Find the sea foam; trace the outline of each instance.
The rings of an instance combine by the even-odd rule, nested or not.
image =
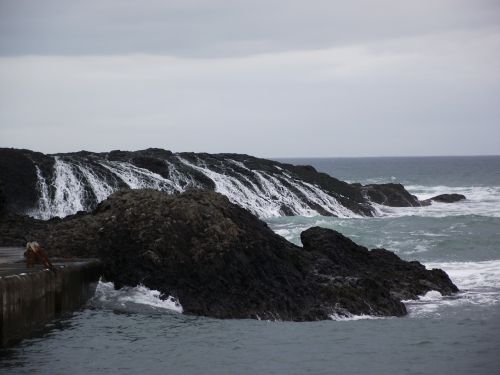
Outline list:
[[[442,308],[451,307],[471,307],[475,305],[495,305],[500,303],[500,260],[490,260],[492,261],[472,262],[450,262],[426,263],[427,269],[439,268],[445,271],[461,291],[453,296],[442,296],[438,291],[431,291],[422,296],[417,300],[410,300],[404,301],[409,312],[410,317],[440,317]]]
[[[179,301],[173,297],[161,298],[161,292],[156,290],[152,290],[142,285],[134,287],[126,287],[116,290],[112,282],[107,282],[99,281],[97,286],[95,295],[91,301],[92,306],[127,312],[155,312],[165,310],[170,310],[175,312],[182,313],[183,309]]]
[[[492,217],[500,217],[500,186],[470,186],[456,187],[439,185],[437,186],[409,185],[406,188],[410,193],[417,196],[421,200],[425,200],[438,195],[445,194],[461,194],[465,196],[466,200],[453,203],[432,202],[430,206],[416,207],[393,207],[385,206],[373,203],[378,217],[398,217],[407,216],[440,217],[470,215],[474,215]]]

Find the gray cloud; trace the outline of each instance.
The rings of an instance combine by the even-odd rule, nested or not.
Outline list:
[[[463,1],[407,2],[351,2],[347,5],[333,6],[331,2],[237,2],[163,1],[153,2],[123,1],[0,1],[0,146],[23,147],[49,152],[161,147],[179,151],[242,152],[263,156],[332,156],[485,154],[498,153],[500,106],[500,30],[496,3]]]
[[[389,0],[373,0],[342,1],[320,0],[309,1],[297,0],[253,0],[218,1],[214,0],[123,0],[119,1],[103,0],[70,1],[66,0],[0,0],[0,53],[7,55],[40,54],[70,55],[79,54],[87,55],[149,53],[183,56],[214,57],[295,50],[328,48],[333,46],[454,30],[471,30],[488,27],[497,27],[500,19],[500,5],[498,1],[474,0],[407,1]]]

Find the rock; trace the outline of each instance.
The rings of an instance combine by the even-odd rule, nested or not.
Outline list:
[[[408,262],[401,259],[394,253],[384,249],[374,249],[370,251],[362,246],[358,245],[338,232],[320,227],[315,227],[302,232],[301,239],[305,250],[320,253],[326,256],[331,263],[321,271],[327,274],[339,275],[377,280],[390,290],[391,295],[396,296],[398,300],[414,299],[418,296],[426,293],[432,284],[432,289],[438,290],[443,294],[448,295],[458,291],[443,271],[439,270],[427,270],[423,265],[416,261]],[[323,265],[328,263],[323,261]]]
[[[460,194],[442,194],[423,201],[422,202],[423,205],[427,205],[431,204],[432,201],[434,201],[442,203],[454,203],[463,200],[467,199],[464,195]]]
[[[371,202],[393,206],[419,206],[418,200],[406,191],[402,185],[393,184],[371,185],[349,184],[307,165],[298,166],[241,154],[175,153],[165,150],[153,148],[136,151],[124,151],[116,150],[100,153],[85,151],[47,155],[27,150],[0,148],[0,182],[3,186],[6,211],[17,214],[38,214],[43,217],[72,214],[79,206],[88,211],[93,210],[105,194],[130,187],[152,187],[172,193],[177,193],[192,187],[226,191],[232,201],[263,217],[269,214],[269,207],[273,207],[271,215],[296,215],[308,210],[324,216],[353,215],[372,216],[375,211]],[[45,200],[41,201],[43,191]]]
[[[0,217],[1,217],[7,213],[6,200],[6,198],[3,185],[0,180]]]
[[[405,189],[403,185],[394,183],[388,183],[384,184],[373,184],[362,186],[361,190],[370,201],[378,204],[395,207],[417,207],[421,205],[417,197],[411,194]]]
[[[114,193],[91,213],[43,222],[31,219],[25,223],[27,232],[46,248],[50,256],[72,256],[99,257],[103,264],[105,279],[114,282],[116,287],[134,286],[140,283],[152,289],[160,290],[165,298],[170,295],[180,300],[185,313],[220,318],[253,318],[304,321],[327,319],[332,315],[367,314],[386,316],[401,316],[407,312],[401,299],[414,298],[431,290],[437,290],[444,295],[456,292],[456,288],[444,272],[439,270],[427,270],[419,262],[406,262],[385,249],[368,250],[335,231],[316,227],[302,233],[303,248],[294,245],[275,233],[262,221],[244,209],[232,203],[223,195],[207,190],[192,190],[174,196],[154,190],[127,190]],[[6,232],[6,222],[0,222],[0,233]]]

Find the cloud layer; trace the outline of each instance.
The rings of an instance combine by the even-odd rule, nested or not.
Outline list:
[[[0,65],[0,146],[24,147],[49,152],[80,150],[136,149],[155,146],[181,151],[242,152],[265,156],[335,156],[484,154],[498,153],[500,106],[500,33],[498,9],[494,2],[420,2],[402,7],[400,2],[356,2],[340,7],[328,2],[210,2],[188,1],[151,2],[123,1],[78,2],[1,0]]]

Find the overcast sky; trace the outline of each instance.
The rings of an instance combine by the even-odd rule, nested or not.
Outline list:
[[[298,156],[363,156],[500,154],[500,1],[466,0],[381,1],[199,0],[0,0],[0,146],[32,149],[50,153],[82,150],[99,151],[159,147],[177,151],[236,152],[265,157]]]

